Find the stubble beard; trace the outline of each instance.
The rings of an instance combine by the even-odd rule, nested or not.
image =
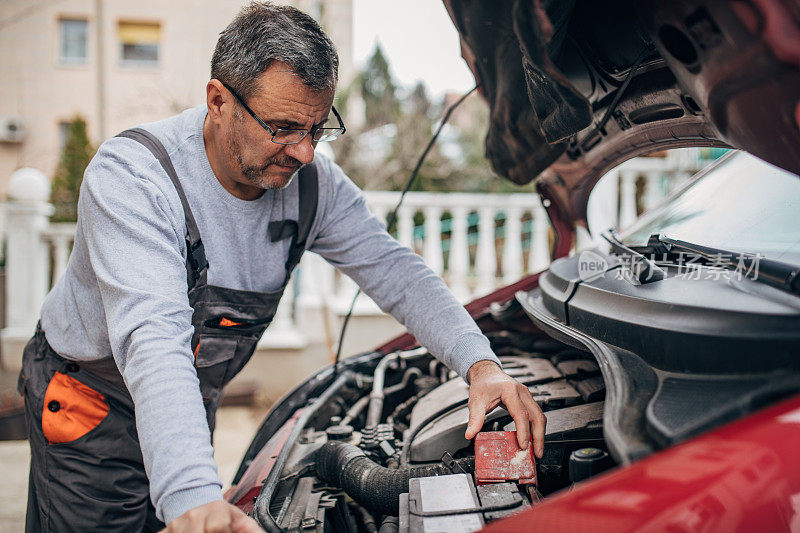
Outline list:
[[[231,153],[235,155],[240,171],[245,178],[253,185],[265,190],[272,190],[283,189],[287,187],[296,173],[303,165],[295,159],[290,157],[279,157],[271,158],[264,164],[259,166],[247,165],[243,160],[241,153],[241,146],[237,139],[232,136],[228,138],[228,147]],[[292,173],[273,177],[267,176],[268,167],[274,164],[291,167],[296,167]]]

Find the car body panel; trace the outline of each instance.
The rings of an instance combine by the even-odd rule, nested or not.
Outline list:
[[[597,477],[517,515],[495,523],[486,528],[487,532],[520,531],[574,532],[578,531],[611,532],[646,531],[650,532],[705,531],[800,531],[800,454],[796,451],[800,438],[800,395],[777,405],[682,444],[673,447],[628,466]]]
[[[252,512],[255,500],[259,493],[265,479],[275,464],[280,450],[287,441],[292,430],[304,409],[300,408],[274,433],[266,444],[253,459],[249,466],[235,485],[228,489],[224,495],[225,500],[236,503],[246,514]]]

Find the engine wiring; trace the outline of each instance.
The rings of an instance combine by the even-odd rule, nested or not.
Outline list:
[[[403,189],[397,204],[387,220],[387,231],[391,233],[396,222],[398,212],[407,193],[413,185],[420,169],[430,151],[434,145],[443,128],[448,121],[453,111],[480,86],[476,84],[474,87],[460,97],[458,101],[449,106],[437,128],[417,162],[408,181]],[[336,381],[339,371],[339,366],[341,358],[341,353],[346,330],[350,319],[361,291],[360,286],[353,298],[343,322],[340,332],[338,344],[333,366],[333,371],[332,380]]]
[[[530,390],[546,412],[559,412],[564,422],[548,441],[551,453],[536,463],[538,491],[525,479],[507,475],[487,491],[472,487],[488,463],[477,461],[475,446],[464,438],[468,395],[458,375],[439,372],[443,366],[424,348],[364,355],[343,366],[335,382],[328,382],[332,369],[321,372],[319,379],[308,383],[298,392],[302,395],[285,410],[280,424],[285,436],[276,438],[269,454],[274,459],[249,512],[268,531],[297,530],[310,511],[326,530],[362,532],[393,525],[436,516],[448,520],[471,513],[490,523],[505,513],[523,509],[576,482],[573,478],[573,450],[598,447],[601,453],[598,459],[580,466],[575,475],[593,475],[612,466],[602,441],[602,387],[591,386],[601,375],[590,353],[576,350],[559,342],[532,342],[508,335],[514,355],[503,355],[501,359]],[[420,505],[447,487],[413,484],[412,479],[436,479],[453,474],[442,483],[453,483],[456,491],[471,491],[473,503],[426,511]],[[496,433],[510,417],[501,414],[489,423]],[[497,323],[506,334],[517,330],[505,318]],[[253,461],[248,467],[263,472],[264,465]],[[509,467],[512,455],[507,454],[499,468]]]
[[[593,141],[596,135],[605,135],[605,127],[612,116],[629,85],[646,58],[652,53],[650,49],[645,49],[634,61],[621,85],[616,91],[614,96],[609,106],[601,119],[579,144],[580,151],[584,151],[588,150],[587,146]]]

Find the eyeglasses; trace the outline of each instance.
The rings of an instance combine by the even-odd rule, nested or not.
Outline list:
[[[312,134],[312,141],[320,141],[325,142],[334,140],[345,133],[346,129],[340,116],[336,109],[332,105],[332,111],[340,126],[335,128],[313,126],[311,130],[299,128],[281,128],[273,129],[254,113],[244,101],[230,86],[223,82],[223,86],[231,92],[235,99],[239,102],[255,121],[271,135],[271,141],[276,144],[287,145],[297,144],[303,140],[307,134]]]

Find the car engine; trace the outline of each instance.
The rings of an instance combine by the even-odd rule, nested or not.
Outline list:
[[[502,405],[487,414],[482,434],[491,447],[479,457],[478,468],[489,459],[493,468],[488,477],[476,475],[476,442],[464,438],[468,417],[468,385],[422,348],[387,354],[363,371],[349,370],[308,405],[292,427],[297,437],[293,445],[280,430],[261,451],[276,457],[276,464],[255,503],[254,515],[263,523],[274,522],[275,529],[287,531],[346,531],[350,532],[395,531],[473,531],[490,522],[533,505],[553,493],[614,466],[603,439],[604,381],[592,355],[544,336],[533,336],[518,331],[501,329],[487,334],[507,373],[526,385],[548,418],[544,457],[535,461],[535,475],[525,479],[496,472],[513,471],[523,454],[516,446],[516,438],[503,440],[503,432],[515,430],[514,422]],[[288,441],[281,458],[276,441]]]

